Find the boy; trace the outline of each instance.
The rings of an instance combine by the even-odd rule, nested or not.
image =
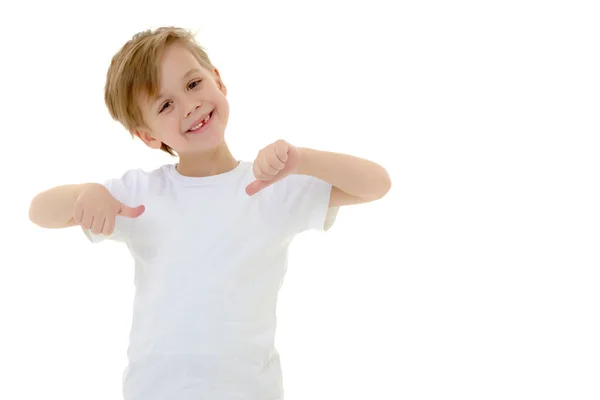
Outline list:
[[[59,186],[38,194],[31,202],[30,219],[39,226],[49,228],[81,226],[92,243],[108,238],[126,243],[135,260],[135,299],[128,355],[129,362],[123,377],[123,392],[125,400],[243,399],[254,400],[283,399],[280,363],[274,345],[277,295],[285,273],[287,249],[294,236],[309,229],[328,230],[340,206],[373,201],[385,195],[390,187],[390,179],[384,168],[372,162],[346,155],[296,147],[282,140],[266,146],[252,163],[235,160],[223,139],[229,113],[226,88],[218,71],[191,34],[183,29],[165,27],[138,33],[114,56],[107,74],[105,100],[111,116],[148,146],[178,156],[178,163],[147,172],[140,169],[129,170],[120,178],[98,183]]]

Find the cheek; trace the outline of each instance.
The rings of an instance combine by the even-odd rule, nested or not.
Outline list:
[[[161,126],[164,131],[167,132],[179,132],[181,127],[180,123],[180,119],[177,117],[176,113],[172,112],[163,121],[161,121],[162,126]]]
[[[222,98],[219,104],[220,112],[221,116],[226,120],[228,119],[229,113],[229,105],[226,99],[224,98]]]

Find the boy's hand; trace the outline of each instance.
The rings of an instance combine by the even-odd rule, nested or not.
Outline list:
[[[114,230],[116,216],[118,215],[130,218],[137,218],[146,210],[143,205],[133,208],[126,206],[112,196],[106,187],[100,184],[93,184],[82,191],[75,204],[73,214],[73,221],[86,230],[90,230],[95,234],[111,235]]]
[[[253,172],[256,180],[246,187],[246,193],[251,196],[263,189],[281,180],[287,176],[296,172],[300,165],[300,151],[292,145],[282,140],[278,140],[260,151],[253,165]]]

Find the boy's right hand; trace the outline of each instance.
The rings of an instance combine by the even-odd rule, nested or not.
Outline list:
[[[115,199],[106,187],[100,184],[91,184],[81,191],[76,201],[73,213],[73,220],[76,225],[80,225],[84,230],[90,230],[95,234],[109,235],[113,233],[115,225],[116,216],[121,216],[131,218],[137,218],[145,211],[145,207],[142,205],[132,208]]]

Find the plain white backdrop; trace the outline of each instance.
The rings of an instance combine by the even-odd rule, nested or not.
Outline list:
[[[287,400],[316,399],[501,399],[600,399],[600,197],[599,184],[600,15],[591,2],[575,1],[443,1],[397,2],[377,0],[355,2],[173,1],[161,2],[14,2],[0,13],[2,155],[0,159],[2,224],[0,284],[0,399],[120,399],[133,295],[133,263],[125,248],[111,242],[92,246],[78,229],[44,230],[28,221],[29,201],[40,191],[59,184],[106,180],[134,167],[154,168],[173,159],[134,140],[110,118],[103,102],[103,85],[110,58],[135,32],[164,25],[178,25],[198,32],[198,41],[206,48],[228,87],[231,115],[226,136],[235,157],[252,160],[258,150],[280,137],[296,145],[352,154],[377,161],[388,169],[394,185],[387,197],[377,202],[342,209],[331,232],[303,234],[293,243],[288,275],[280,296],[277,344],[282,356]]]

